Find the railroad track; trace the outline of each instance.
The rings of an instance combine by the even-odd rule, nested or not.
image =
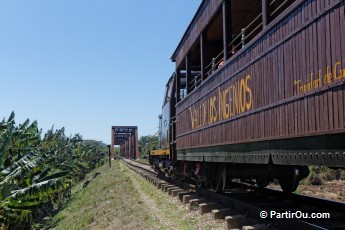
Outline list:
[[[174,197],[178,197],[182,203],[188,204],[194,209],[198,209],[201,214],[210,213],[216,219],[224,219],[225,225],[225,229],[324,229],[345,229],[345,203],[329,200],[294,194],[288,194],[278,191],[270,189],[262,189],[251,185],[240,183],[230,183],[231,186],[226,188],[224,194],[217,194],[206,189],[199,188],[194,185],[174,180],[156,172],[148,165],[123,159],[126,165],[141,175],[147,180],[163,191]]]

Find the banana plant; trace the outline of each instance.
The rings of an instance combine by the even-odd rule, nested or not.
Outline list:
[[[16,127],[14,119],[14,112],[12,112],[7,120],[3,119],[0,123],[0,226],[5,226],[8,228],[21,228],[21,226],[30,226],[32,222],[38,221],[33,218],[33,214],[42,208],[46,203],[53,202],[55,198],[66,193],[70,194],[71,184],[83,178],[86,173],[90,172],[93,168],[97,167],[98,163],[106,153],[102,153],[97,147],[89,145],[83,142],[82,137],[78,134],[67,138],[64,133],[64,128],[54,130],[54,126],[44,134],[42,139],[42,130],[38,129],[37,121],[30,123],[29,118]]]

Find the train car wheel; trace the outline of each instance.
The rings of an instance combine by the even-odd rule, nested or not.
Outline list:
[[[270,178],[266,177],[257,177],[255,180],[258,187],[260,188],[264,188],[268,186],[270,182]]]
[[[288,167],[283,171],[285,171],[284,175],[280,178],[279,179],[279,183],[281,187],[284,192],[289,193],[294,192],[297,188],[299,184],[300,177],[298,168],[294,166],[290,166],[292,167]]]
[[[223,166],[222,166],[218,168],[217,174],[210,178],[210,186],[211,190],[217,193],[223,193],[225,188],[226,180],[226,168]]]

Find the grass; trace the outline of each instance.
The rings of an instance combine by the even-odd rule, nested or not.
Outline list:
[[[110,169],[106,164],[87,175],[85,180],[91,180],[87,187],[83,188],[83,182],[76,186],[72,190],[72,198],[65,208],[49,221],[45,228],[62,229],[161,229],[200,229],[200,223],[203,229],[212,229],[212,225],[205,223],[207,226],[203,225],[197,216],[193,215],[176,201],[174,201],[169,197],[135,173],[131,171],[119,161],[114,160]],[[101,174],[92,180],[92,176],[99,171]]]
[[[302,189],[298,188],[297,187],[296,191],[293,192],[294,194],[299,195],[302,193]]]
[[[187,219],[183,217],[186,216],[187,212],[181,210],[181,206],[178,204],[173,202],[169,202],[170,200],[164,194],[160,192],[154,187],[148,183],[136,174],[135,173],[134,179],[138,181],[141,191],[151,198],[156,206],[156,209],[160,211],[161,215],[166,223],[169,223],[170,227],[174,229],[195,229],[192,223],[197,221],[193,218]],[[166,229],[166,226],[162,226],[161,225],[162,229]]]
[[[146,164],[150,164],[149,163],[148,155],[146,158],[142,158],[142,157],[138,159],[138,162]]]
[[[81,183],[72,190],[72,198],[66,208],[56,215],[48,227],[54,227],[54,229],[66,229],[66,225],[70,229],[113,229],[119,227],[122,229],[136,229],[149,228],[150,226],[146,220],[149,219],[142,209],[139,195],[132,185],[130,175],[122,170],[120,170],[120,166],[118,161],[113,161],[113,165],[110,169],[107,164],[95,170],[86,177],[86,180],[91,179],[93,174],[97,172],[102,173],[88,184],[84,190]]]

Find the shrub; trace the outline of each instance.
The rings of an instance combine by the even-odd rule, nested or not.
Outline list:
[[[311,172],[309,176],[309,180],[308,178],[310,184],[313,185],[321,185],[323,184],[323,180],[322,179],[319,175],[314,172]]]

